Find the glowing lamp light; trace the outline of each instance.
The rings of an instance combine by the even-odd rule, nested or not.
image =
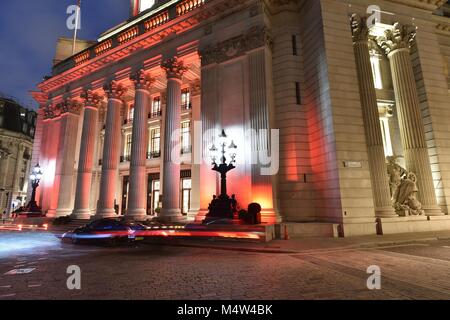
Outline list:
[[[32,190],[31,198],[28,204],[24,207],[22,207],[14,213],[18,213],[20,215],[26,215],[30,217],[33,216],[42,216],[42,210],[38,205],[36,201],[36,190],[39,186],[39,184],[43,176],[43,170],[38,163],[31,172],[29,177],[31,182]]]
[[[41,180],[43,175],[43,171],[39,164],[37,164],[33,169],[33,171],[30,176],[30,179],[33,181],[39,181]]]
[[[219,136],[218,135],[219,139],[220,146],[222,146],[226,145],[228,137],[226,134],[224,129],[222,129],[222,131],[220,135]]]

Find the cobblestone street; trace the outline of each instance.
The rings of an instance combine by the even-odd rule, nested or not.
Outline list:
[[[202,300],[217,299],[450,299],[450,240],[442,240],[362,249],[331,248],[297,253],[256,253],[237,251],[142,244],[130,247],[77,246],[55,242],[50,246],[42,246],[18,253],[0,254],[0,299],[198,299]],[[367,290],[366,281],[369,276],[366,271],[371,264],[381,267],[382,290]],[[74,264],[81,268],[81,290],[68,290],[66,284],[68,276],[66,268]],[[19,268],[35,268],[30,274],[6,275],[8,271]],[[0,233],[0,238],[7,236]]]

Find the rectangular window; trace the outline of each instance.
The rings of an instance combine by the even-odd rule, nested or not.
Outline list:
[[[191,107],[190,96],[190,92],[189,88],[186,88],[182,90],[181,101],[181,105],[182,109],[190,109]]]
[[[383,118],[380,118],[380,122],[382,133],[383,142],[385,155],[386,157],[394,155],[393,150],[389,125],[389,118],[385,117],[381,117]]]
[[[153,99],[152,106],[152,112],[151,116],[152,118],[161,116],[161,97],[158,96]]]
[[[131,123],[133,121],[134,115],[134,107],[132,104],[129,109],[128,119]]]
[[[301,105],[301,98],[300,83],[298,82],[295,83],[296,97],[296,103],[297,105]]]
[[[292,43],[293,55],[296,56],[298,55],[297,38],[296,35],[292,35]]]
[[[159,209],[160,188],[160,181],[158,180],[154,180],[152,183],[152,200],[153,198],[152,210],[153,214],[157,214],[156,210]]]
[[[191,178],[186,178],[188,179],[182,179],[182,184],[181,182],[182,190],[182,201],[181,205],[182,209],[182,214],[187,215],[190,209],[190,199],[192,186],[192,182]]]
[[[150,143],[148,159],[159,158],[160,156],[160,149],[161,145],[160,136],[160,128],[155,128],[150,130]]]
[[[131,133],[126,135],[126,140],[124,156],[124,160],[125,162],[130,161],[131,154],[132,142],[132,135]]]
[[[191,145],[190,126],[190,121],[186,121],[181,123],[181,150],[182,154],[187,154],[191,152]]]
[[[372,68],[374,83],[376,89],[382,89],[383,87],[382,78],[381,73],[380,60],[378,56],[372,55],[370,61],[371,59],[371,64]]]

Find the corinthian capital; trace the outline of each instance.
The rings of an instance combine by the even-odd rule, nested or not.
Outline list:
[[[127,90],[123,85],[114,80],[110,82],[105,84],[103,89],[107,95],[108,99],[121,99],[126,92]]]
[[[44,120],[51,119],[53,119],[55,116],[54,108],[52,104],[47,104],[44,109]]]
[[[369,29],[367,25],[367,17],[362,17],[357,14],[353,14],[350,19],[350,21],[352,33],[353,42],[355,43],[360,42],[367,42],[368,40],[369,33]]]
[[[65,114],[70,113],[77,115],[79,115],[81,111],[82,107],[80,103],[76,100],[71,99],[67,99],[62,103],[60,105],[61,114]]]
[[[409,25],[404,25],[397,22],[394,24],[393,29],[387,30],[385,31],[385,35],[380,37],[376,39],[378,44],[384,51],[388,55],[396,50],[405,48],[408,49],[410,48],[415,38],[416,34],[416,27]]]
[[[136,89],[140,89],[149,90],[151,85],[154,83],[154,79],[147,73],[146,74],[145,70],[142,69],[131,75],[130,79],[134,82],[135,86]]]
[[[101,94],[96,93],[91,90],[85,90],[80,96],[84,101],[84,103],[86,107],[99,108],[100,105],[103,99],[103,96],[99,95]]]
[[[168,80],[172,78],[181,79],[183,75],[188,69],[184,64],[180,59],[179,61],[177,57],[172,57],[174,58],[170,58],[163,61],[161,66],[166,72]]]

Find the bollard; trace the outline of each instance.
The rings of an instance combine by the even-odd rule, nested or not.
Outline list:
[[[284,240],[290,240],[288,232],[288,228],[287,225],[284,225]]]

